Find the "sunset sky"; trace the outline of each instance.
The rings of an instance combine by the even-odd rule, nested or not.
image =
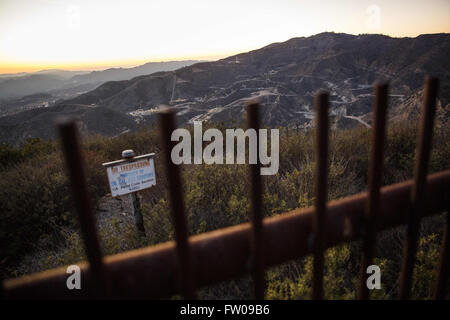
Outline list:
[[[99,69],[114,66],[131,66],[153,61],[196,59],[216,59],[237,53],[259,48],[274,42],[281,42],[293,37],[307,36],[326,31],[344,32],[353,34],[368,33],[381,33],[397,37],[404,36],[412,37],[425,33],[450,32],[450,0],[375,1],[355,0],[342,1],[260,0],[228,0],[224,1],[206,0],[175,0],[153,1],[129,0],[125,1],[87,0],[0,0],[0,73],[8,73],[56,68],[76,70]]]

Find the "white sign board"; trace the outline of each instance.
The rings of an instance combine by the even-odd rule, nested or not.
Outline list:
[[[139,191],[150,187],[157,184],[156,183],[154,164],[153,158],[146,158],[128,162],[122,162],[107,167],[107,173],[110,186],[111,194],[114,197]]]

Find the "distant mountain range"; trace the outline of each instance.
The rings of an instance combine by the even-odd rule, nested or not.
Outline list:
[[[141,75],[145,75],[162,71],[170,71],[199,62],[196,60],[187,60],[185,61],[151,62],[136,67],[128,68],[111,68],[101,71],[78,71],[56,70],[44,70],[32,73],[24,73],[0,75],[0,100],[16,99],[28,95],[32,95],[38,93],[52,93],[57,96],[60,93],[76,93],[81,90],[83,92],[88,91],[107,81],[111,81],[128,80]]]
[[[377,81],[390,81],[390,106],[389,113],[392,120],[410,119],[417,111],[421,102],[421,92],[425,75],[429,74],[439,77],[441,81],[438,112],[442,121],[448,121],[450,96],[450,34],[436,34],[422,35],[415,38],[393,38],[381,35],[354,35],[331,33],[322,33],[311,37],[294,38],[282,43],[275,43],[259,49],[212,62],[202,62],[170,71],[142,75],[128,80],[106,82],[95,89],[62,102],[57,106],[28,111],[13,116],[0,118],[0,140],[14,143],[29,136],[51,137],[47,127],[41,134],[39,118],[69,113],[72,108],[78,111],[86,132],[114,135],[127,130],[132,130],[137,123],[148,123],[154,121],[156,111],[161,104],[169,105],[177,110],[179,125],[191,123],[195,120],[224,121],[242,120],[243,107],[249,100],[257,98],[264,104],[262,119],[265,125],[307,129],[312,126],[314,93],[321,88],[330,92],[332,125],[338,128],[350,127],[358,125],[370,126],[370,116],[373,99],[373,83]],[[109,121],[98,121],[93,125],[84,113],[97,111],[96,116],[108,112]],[[71,77],[79,79],[96,76],[92,73]],[[110,121],[119,121],[117,126]]]

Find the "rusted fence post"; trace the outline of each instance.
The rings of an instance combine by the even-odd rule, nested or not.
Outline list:
[[[99,289],[99,295],[103,296],[107,293],[108,287],[106,271],[103,261],[93,213],[90,198],[89,198],[84,165],[84,160],[81,154],[81,147],[79,139],[77,124],[75,121],[64,121],[59,124],[59,130],[62,142],[62,146],[71,183],[75,206],[78,212],[81,229],[84,239],[87,257],[90,265],[90,269]]]
[[[257,141],[256,151],[257,157],[256,164],[250,164],[251,194],[251,209],[250,216],[252,225],[251,248],[251,265],[254,283],[254,299],[264,299],[265,285],[264,256],[264,251],[263,240],[264,242],[262,219],[262,188],[260,168],[259,157],[259,150],[260,146],[259,135],[259,130],[260,126],[259,121],[259,113],[260,105],[257,103],[252,103],[247,106],[248,129],[254,129],[256,132],[256,143]]]
[[[170,202],[172,221],[174,226],[177,246],[177,252],[180,269],[182,286],[182,293],[186,299],[194,299],[196,298],[193,272],[191,262],[190,248],[188,239],[189,237],[186,219],[184,210],[183,187],[179,167],[172,162],[171,157],[171,151],[176,143],[171,140],[172,132],[176,129],[175,120],[175,114],[172,109],[166,108],[159,113],[163,149],[165,157],[165,164],[169,190],[168,191]]]
[[[388,92],[388,84],[375,85],[375,97],[373,109],[373,123],[369,173],[368,186],[368,195],[365,213],[365,219],[364,230],[365,235],[363,241],[363,251],[359,284],[359,298],[364,300],[369,298],[369,291],[366,282],[367,275],[366,270],[372,263],[375,252],[375,244],[376,238],[375,234],[376,228],[376,217],[378,214],[380,199],[380,190],[382,179],[384,152],[385,129]]]
[[[418,241],[421,216],[424,209],[427,170],[429,161],[431,147],[433,128],[433,123],[436,106],[436,101],[439,83],[437,78],[426,77],[425,83],[423,105],[421,121],[419,133],[414,172],[414,182],[411,197],[411,208],[408,214],[407,236],[404,248],[403,263],[400,278],[400,284],[399,299],[409,299],[411,287]]]
[[[316,163],[315,170],[315,212],[313,220],[313,251],[314,255],[313,270],[312,299],[318,300],[323,299],[323,279],[324,255],[326,224],[326,215],[328,163],[328,111],[329,107],[328,98],[328,93],[324,92],[319,92],[315,97],[315,122],[316,126],[315,131],[315,159]]]

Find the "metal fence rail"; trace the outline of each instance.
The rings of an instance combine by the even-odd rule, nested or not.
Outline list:
[[[178,168],[170,160],[171,141],[170,136],[175,127],[175,114],[168,109],[160,115],[172,214],[177,242],[169,242],[112,256],[102,258],[95,232],[95,226],[86,195],[83,170],[75,124],[65,124],[61,126],[64,147],[88,255],[89,263],[81,263],[83,290],[66,290],[66,268],[60,268],[4,281],[4,294],[6,298],[85,298],[102,296],[117,298],[163,298],[180,292],[187,298],[195,298],[195,288],[215,283],[252,272],[255,285],[254,298],[263,299],[265,283],[264,268],[313,253],[314,263],[312,298],[323,299],[323,254],[325,249],[341,243],[363,238],[363,256],[362,271],[374,258],[375,232],[407,223],[408,229],[401,277],[399,298],[405,299],[409,297],[412,273],[417,249],[418,231],[421,217],[449,210],[450,170],[428,175],[427,171],[438,85],[438,79],[426,78],[424,100],[415,171],[413,180],[380,188],[388,88],[386,84],[375,85],[373,141],[370,162],[368,192],[329,202],[327,202],[328,94],[322,93],[316,96],[316,199],[314,207],[296,210],[274,217],[262,219],[262,188],[259,172],[259,164],[250,166],[251,188],[251,222],[189,237],[185,218],[181,182]],[[444,298],[449,268],[449,214],[448,212],[435,298]],[[259,128],[258,104],[252,104],[247,107],[248,127]],[[367,299],[369,295],[363,284],[365,274],[361,272],[359,291],[360,299]],[[74,166],[74,159],[80,160],[81,166]]]

